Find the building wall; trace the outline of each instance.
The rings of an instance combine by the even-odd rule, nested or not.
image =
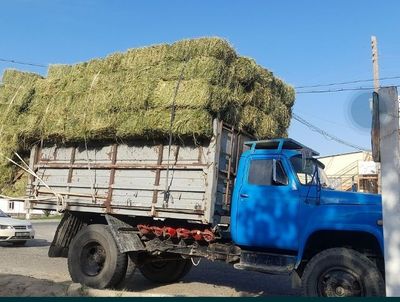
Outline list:
[[[368,161],[372,160],[372,155],[368,152],[352,152],[354,153],[349,153],[333,155],[332,156],[320,157],[319,159],[325,166],[325,172],[329,175],[340,175],[346,172],[351,175],[358,174],[358,161]]]
[[[355,152],[322,157],[318,159],[325,165],[325,170],[334,188],[336,189],[349,191],[350,190],[362,191],[374,193],[378,193],[380,189],[378,181],[379,177],[379,165],[372,162],[372,154],[369,152],[361,152]]]
[[[24,202],[11,201],[7,199],[0,198],[0,209],[4,212],[8,214],[18,216],[22,216],[26,214],[27,212],[25,208]],[[31,214],[39,215],[43,214],[43,211],[39,210],[31,210]]]

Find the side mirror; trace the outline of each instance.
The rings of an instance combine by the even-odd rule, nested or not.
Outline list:
[[[278,161],[275,159],[273,159],[272,176],[273,181],[275,184],[282,185],[286,185],[288,184],[288,180],[286,175],[283,173],[277,173],[278,167]]]

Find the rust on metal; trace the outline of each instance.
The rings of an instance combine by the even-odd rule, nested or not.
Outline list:
[[[118,145],[113,143],[112,147],[112,151],[111,166],[108,191],[107,197],[104,203],[105,208],[107,213],[111,213],[112,211],[111,203],[112,199],[113,189],[113,185],[115,181],[115,165],[116,167]],[[97,167],[92,167],[95,168]]]
[[[72,166],[74,165],[75,161],[76,151],[76,147],[73,147],[71,151],[70,163],[71,167],[69,168],[67,182],[70,183],[71,183],[72,179],[73,172],[73,168]]]
[[[53,160],[57,160],[57,147],[55,147],[53,153]]]
[[[198,163],[201,164],[202,162],[203,157],[204,153],[203,148],[202,146],[198,146],[198,152],[199,150],[198,155]]]
[[[112,164],[90,164],[91,169],[142,169],[146,170],[167,169],[168,165],[166,164],[116,164],[110,163]],[[36,164],[34,168],[40,168],[47,169],[45,168],[56,169],[87,169],[89,165],[85,164],[72,164],[50,163],[44,164]],[[187,163],[183,164],[170,164],[169,168],[177,170],[204,170],[202,169],[208,166],[206,164],[192,163]]]
[[[231,135],[230,154],[226,154],[229,156],[228,162],[227,177],[226,181],[225,200],[225,205],[228,206],[230,202],[229,197],[231,181],[231,173],[232,159],[234,155],[233,152],[234,143],[235,139],[234,140],[235,135],[234,131],[234,127],[232,126],[231,130],[230,128]]]
[[[56,193],[63,195],[67,195],[77,197],[83,197],[92,198],[93,195],[91,194],[77,193],[69,192],[57,191]],[[45,188],[41,189],[38,189],[37,192],[44,195],[53,195],[54,197],[54,191],[51,191]],[[107,199],[107,196],[94,195],[96,196],[93,196],[97,199]]]
[[[163,146],[161,143],[158,147],[158,154],[157,165],[162,165],[163,153]],[[156,169],[155,172],[156,172],[155,177],[154,185],[159,187],[160,183],[161,169]],[[153,192],[152,202],[154,205],[157,204],[157,199],[159,190],[156,190],[156,188]]]
[[[31,152],[30,161],[29,165],[30,169],[34,170],[35,169],[34,165],[37,163],[38,159],[38,146],[36,145],[34,145]],[[30,189],[29,187],[30,192],[29,193],[36,196],[37,194],[35,191],[35,184],[34,186],[35,177],[31,174],[29,174],[30,184]],[[38,171],[34,171],[35,173]]]
[[[69,168],[68,171],[67,184],[67,191],[70,191],[70,187],[69,185],[72,181],[73,172],[73,168]],[[73,147],[71,151],[70,159],[70,163],[72,166],[75,162],[76,152],[76,147]],[[65,197],[69,198],[69,195],[68,195]]]
[[[180,147],[181,146],[177,145],[174,153],[174,158],[175,162],[174,165],[177,163],[180,149]]]

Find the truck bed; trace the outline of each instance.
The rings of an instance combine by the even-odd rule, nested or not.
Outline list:
[[[37,145],[31,150],[30,165],[44,183],[33,177],[29,181],[30,208],[32,209],[108,213],[135,216],[151,216],[157,218],[183,219],[205,224],[229,223],[230,198],[239,157],[243,150],[245,141],[251,140],[250,135],[241,133],[219,120],[213,120],[213,137],[207,141],[173,144],[171,148],[170,157],[168,161],[168,143],[138,140],[118,143],[62,146],[58,145]],[[167,190],[170,196],[167,202],[163,198]]]

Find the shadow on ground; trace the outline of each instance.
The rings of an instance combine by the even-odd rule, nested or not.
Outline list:
[[[28,240],[25,245],[14,245],[13,243],[5,242],[0,242],[0,247],[18,248],[22,248],[37,247],[50,246],[50,242],[44,239],[31,239],[33,240]]]
[[[9,296],[13,297],[20,296],[24,297],[31,296],[38,296],[42,297],[55,296],[61,297],[69,295],[76,296],[95,296],[99,297],[104,296],[144,296],[148,295],[153,296],[192,296],[196,297],[201,296],[291,296],[300,294],[299,290],[295,290],[291,289],[289,276],[273,276],[254,272],[240,271],[234,269],[230,266],[223,263],[203,261],[198,267],[194,267],[184,279],[177,283],[173,284],[156,284],[151,282],[144,278],[131,262],[125,280],[113,291],[105,290],[87,291],[67,291],[73,281],[57,282],[45,279],[39,279],[31,277],[13,274],[0,274],[0,296]]]
[[[300,289],[291,289],[291,281],[289,276],[282,276],[270,275],[254,272],[237,270],[227,264],[218,262],[202,261],[199,266],[195,267],[178,283],[171,285],[154,284],[143,277],[137,268],[136,271],[131,263],[125,279],[118,288],[127,291],[141,292],[146,291],[155,293],[162,292],[166,294],[171,294],[174,290],[185,295],[202,296],[291,296],[300,295]]]

